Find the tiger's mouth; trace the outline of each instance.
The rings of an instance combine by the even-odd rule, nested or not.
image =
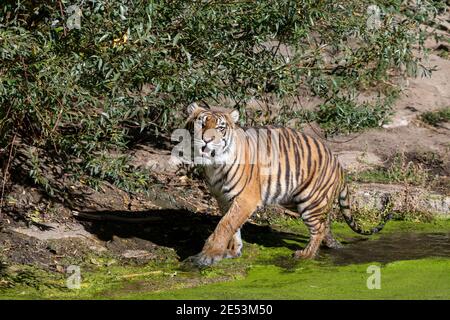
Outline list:
[[[201,156],[209,158],[214,158],[218,152],[217,152],[216,148],[210,148],[207,146],[205,146],[201,148]]]
[[[198,164],[208,165],[216,163],[216,158],[220,156],[221,146],[213,146],[205,145],[203,146],[198,148],[198,154],[194,157],[194,161]]]

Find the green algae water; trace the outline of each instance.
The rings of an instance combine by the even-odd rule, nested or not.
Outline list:
[[[260,299],[450,299],[450,220],[438,220],[433,223],[391,222],[379,236],[368,238],[355,235],[342,224],[334,224],[336,237],[345,245],[341,250],[323,250],[315,261],[298,261],[290,257],[294,249],[304,246],[306,232],[300,222],[285,221],[271,226],[275,231],[278,227],[283,230],[282,239],[273,242],[267,241],[262,244],[249,241],[255,237],[250,236],[245,244],[243,258],[222,261],[216,266],[200,270],[188,269],[177,261],[149,264],[145,266],[106,265],[98,267],[88,265],[80,267],[82,280],[80,289],[67,289],[65,275],[58,275],[24,266],[15,266],[23,280],[10,287],[0,289],[0,298],[7,299]],[[380,276],[375,288],[373,281],[376,272]],[[274,235],[268,234],[256,236],[269,239]]]
[[[208,285],[194,288],[147,294],[130,294],[127,298],[138,299],[276,299],[450,299],[450,259],[424,259],[411,261],[397,261],[383,266],[376,264],[362,264],[337,267],[329,267],[314,265],[299,267],[289,272],[275,266],[253,266],[245,279]],[[373,265],[379,266],[381,279],[379,288],[368,289],[367,282],[369,277],[368,268]]]

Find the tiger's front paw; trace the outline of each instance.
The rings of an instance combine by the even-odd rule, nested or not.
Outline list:
[[[309,250],[298,250],[293,253],[293,257],[296,259],[314,259],[315,255],[315,253]]]
[[[231,248],[233,249],[228,249],[225,251],[224,258],[236,258],[241,257],[242,253],[242,252],[241,248]]]
[[[193,256],[188,257],[185,261],[185,263],[191,264],[196,266],[199,267],[205,267],[210,266],[216,263],[224,258],[224,254],[210,254],[202,252],[199,253]]]

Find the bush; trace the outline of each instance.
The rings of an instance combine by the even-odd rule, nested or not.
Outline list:
[[[319,106],[319,108],[312,118],[323,128],[326,134],[331,135],[339,133],[348,133],[361,131],[366,128],[372,128],[381,126],[386,120],[390,114],[390,102],[385,99],[374,104],[364,103],[358,105],[348,97],[342,98],[335,98]]]
[[[446,107],[439,110],[434,111],[424,112],[421,116],[422,121],[423,121],[428,124],[433,126],[437,126],[441,123],[450,121],[450,107]]]
[[[127,165],[126,149],[132,147],[144,133],[153,136],[166,135],[183,121],[182,109],[193,100],[219,105],[225,99],[234,101],[235,107],[244,109],[247,101],[271,95],[280,99],[298,94],[299,87],[328,101],[317,113],[319,123],[335,122],[329,129],[332,133],[343,121],[347,123],[344,132],[353,128],[346,108],[339,109],[340,102],[345,101],[354,109],[358,108],[358,118],[365,118],[357,127],[377,126],[386,114],[381,102],[375,107],[344,99],[364,90],[374,90],[382,97],[388,99],[398,90],[390,81],[393,76],[415,75],[419,70],[428,73],[413,54],[413,47],[422,45],[427,33],[418,24],[430,20],[444,2],[419,2],[415,5],[398,0],[316,1],[268,0],[264,1],[176,1],[112,0],[82,1],[74,8],[68,0],[23,1],[5,0],[0,15],[0,146],[2,162],[7,159],[13,141],[19,144],[38,148],[65,164],[65,170],[75,174],[112,182],[130,191],[148,187],[142,176]],[[382,16],[376,28],[368,27],[368,5],[377,4]],[[38,184],[39,163],[37,159],[32,174]],[[287,53],[282,53],[284,45],[288,45]]]

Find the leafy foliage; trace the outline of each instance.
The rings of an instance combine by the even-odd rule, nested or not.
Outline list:
[[[399,183],[408,185],[425,186],[429,187],[429,185],[432,181],[432,176],[422,164],[409,161],[406,157],[404,153],[397,153],[392,159],[387,167],[378,167],[357,173],[350,176],[351,179],[362,182],[393,183]]]
[[[65,164],[65,170],[78,176],[87,175],[96,180],[106,179],[130,191],[147,187],[145,174],[138,173],[127,165],[126,149],[132,146],[145,134],[166,135],[183,121],[182,109],[192,101],[222,104],[226,99],[242,110],[248,101],[271,95],[278,99],[297,95],[300,88],[327,101],[318,110],[316,118],[331,133],[377,126],[389,115],[382,99],[389,99],[398,89],[391,81],[394,76],[416,75],[418,71],[429,72],[412,53],[415,45],[421,46],[428,35],[418,24],[432,18],[445,4],[439,1],[410,3],[398,0],[375,0],[382,16],[376,28],[368,24],[368,7],[374,1],[312,1],[274,0],[258,1],[88,0],[75,3],[67,0],[22,1],[6,0],[0,13],[0,145],[3,160],[14,137],[19,137],[21,144],[40,148]],[[381,100],[374,106],[367,103],[359,105],[353,97],[367,89],[378,91]],[[32,175],[39,184],[39,160],[34,159]]]
[[[426,112],[421,115],[421,119],[428,124],[435,126],[437,126],[441,123],[450,121],[450,107],[446,107],[439,110]]]
[[[374,104],[364,103],[357,105],[355,101],[353,101],[347,97],[342,98],[336,98],[331,100],[324,104],[320,105],[318,110],[314,115],[313,119],[315,119],[328,134],[345,133],[360,131],[365,128],[371,128],[381,126],[390,114],[390,103],[385,99]]]

